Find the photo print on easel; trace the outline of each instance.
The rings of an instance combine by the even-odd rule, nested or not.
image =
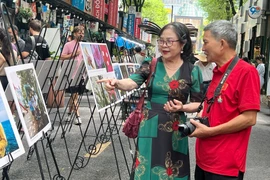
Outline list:
[[[84,64],[86,64],[86,68],[89,70],[93,70],[97,69],[96,65],[95,64],[94,58],[93,57],[91,48],[89,43],[82,43],[84,42],[80,43],[81,48],[83,52],[81,53],[83,53],[83,57],[86,63]]]
[[[125,66],[127,66],[127,68],[129,76],[135,73],[135,65],[133,63],[129,63]]]
[[[1,83],[0,84],[0,168],[10,163],[11,159],[11,155],[13,160],[25,153],[25,152],[21,139],[20,135],[19,135],[17,127],[13,117],[7,100]]]
[[[94,76],[90,77],[91,84],[93,92],[94,99],[97,106],[98,112],[99,112],[106,109],[111,105],[117,103],[118,103],[122,100],[119,92],[118,89],[113,90],[109,92],[106,91],[103,83],[97,83],[98,80],[105,79],[111,79],[115,78],[115,75],[112,71],[111,73],[101,74],[103,75]]]
[[[95,43],[81,42],[80,45],[83,50],[83,56],[85,65],[87,70],[87,74],[91,83],[91,86],[94,97],[98,111],[101,111],[107,108],[111,105],[115,103],[121,102],[121,98],[120,91],[123,97],[124,93],[126,92],[122,92],[117,89],[113,91],[109,92],[108,92],[103,88],[104,84],[102,83],[97,83],[97,80],[103,79],[107,79],[116,78],[114,68],[112,63],[110,54],[106,43]],[[118,68],[117,73],[122,76],[121,70]],[[126,73],[128,73],[127,70]]]
[[[128,72],[126,63],[122,63],[120,64],[120,68],[122,75],[122,76],[124,79],[129,77],[129,73]]]
[[[96,67],[99,69],[105,68],[104,60],[103,59],[99,46],[99,44],[91,44],[90,46],[92,53],[95,63]]]
[[[26,137],[29,146],[31,146],[42,137],[44,133],[51,129],[51,124],[45,104],[42,94],[34,67],[32,63],[28,64],[24,64],[5,68],[6,73],[8,80],[10,84],[11,91],[15,102],[19,117],[21,121]]]
[[[115,75],[116,79],[120,80],[123,79],[123,78],[120,67],[119,63],[113,63],[112,66],[113,64],[113,68]],[[126,95],[126,91],[120,90],[118,90],[121,96],[122,96]]]
[[[80,42],[80,44],[82,51],[84,62],[89,76],[94,76],[105,73],[107,72],[103,57],[99,47],[100,46],[99,43],[92,43],[84,42]]]
[[[135,72],[140,68],[140,64],[136,63],[134,64]]]

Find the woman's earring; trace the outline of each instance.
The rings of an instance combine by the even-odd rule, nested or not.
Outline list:
[[[181,53],[182,55],[184,51],[183,51],[185,44],[184,44],[181,49]]]

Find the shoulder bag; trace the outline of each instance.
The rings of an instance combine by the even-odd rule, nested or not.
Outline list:
[[[146,82],[146,86],[137,104],[135,109],[129,116],[125,121],[125,122],[124,126],[122,130],[127,137],[131,138],[135,138],[139,135],[138,134],[140,123],[144,117],[143,113],[143,109],[144,101],[146,90],[149,84],[151,78],[155,70],[157,60],[158,59],[154,58],[153,59],[150,66],[150,72]]]

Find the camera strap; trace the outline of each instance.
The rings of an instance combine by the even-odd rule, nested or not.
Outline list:
[[[216,98],[220,95],[222,87],[226,81],[229,75],[238,61],[238,56],[235,56],[234,58],[226,70],[221,79],[219,83],[219,84],[215,90],[214,95],[211,99],[207,100],[207,102],[209,105],[207,109],[207,113],[209,113],[210,109]],[[205,92],[205,96],[206,98],[206,94]],[[204,102],[204,98],[203,101],[201,102]]]

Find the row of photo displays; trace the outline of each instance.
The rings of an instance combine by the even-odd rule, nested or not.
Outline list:
[[[5,68],[6,74],[9,84],[7,88],[9,92],[3,90],[2,84],[0,84],[0,148],[0,167],[3,167],[9,163],[12,155],[13,160],[25,153],[25,151],[13,116],[10,109],[8,101],[14,100],[19,118],[22,124],[28,145],[31,146],[44,136],[44,134],[51,129],[51,123],[43,97],[39,78],[43,77],[42,81],[46,81],[41,72],[36,73],[37,68],[42,69],[47,72],[51,68],[50,64],[57,61],[40,61],[39,65],[31,63],[17,65]],[[97,80],[107,78],[115,78],[120,79],[127,78],[137,70],[140,66],[139,64],[125,63],[112,63],[110,55],[106,43],[80,43],[80,47],[82,51],[84,63],[90,82],[96,105],[99,112],[109,107],[113,104],[121,101],[125,97],[134,92],[126,92],[118,90],[109,93],[104,90],[104,84],[100,83],[97,83]],[[74,61],[75,72],[73,74],[79,73],[81,72],[76,72],[83,63]],[[7,94],[11,94],[12,97],[7,98]],[[58,64],[53,68],[57,69]]]
[[[90,79],[91,85],[92,90],[97,108],[99,112],[109,107],[113,104],[121,102],[125,97],[133,93],[133,91],[129,92],[125,92],[117,89],[114,91],[107,92],[104,88],[104,84],[96,82],[99,80],[104,79],[114,79],[112,78],[122,79],[127,78],[137,70],[140,66],[139,64],[131,63],[112,63],[110,55],[108,49],[107,44],[103,43],[91,43],[81,42],[80,45],[82,52],[84,61],[89,79]]]

